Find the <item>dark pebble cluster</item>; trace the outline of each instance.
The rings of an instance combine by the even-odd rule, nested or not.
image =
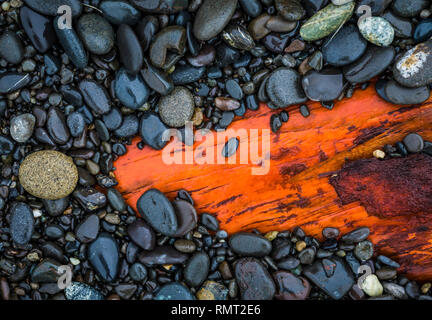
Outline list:
[[[113,162],[124,154],[133,137],[141,136],[139,147],[163,148],[162,133],[169,128],[182,128],[188,120],[197,128],[223,130],[248,110],[257,110],[261,101],[273,110],[301,104],[299,112],[305,117],[310,116],[307,100],[320,101],[325,108],[332,109],[335,101],[351,96],[356,87],[365,88],[370,80],[378,76],[377,92],[383,99],[396,104],[418,104],[429,98],[431,80],[431,4],[429,0],[346,1],[342,0],[156,0],[104,0],[9,0],[1,2],[0,21],[0,292],[3,299],[160,299],[177,298],[220,299],[365,298],[364,292],[355,288],[356,264],[367,263],[378,277],[366,281],[367,295],[373,297],[428,298],[430,284],[419,289],[417,284],[396,275],[397,264],[385,257],[370,263],[372,246],[364,239],[347,241],[328,236],[323,245],[298,230],[263,236],[254,233],[229,236],[211,215],[202,214],[199,222],[190,196],[183,190],[173,202],[154,189],[140,198],[137,208],[143,219],[138,218],[117,190]],[[431,147],[414,135],[385,152],[392,156]],[[62,291],[57,284],[60,266],[68,264],[73,267],[73,284]],[[270,129],[277,131],[290,118],[287,109],[271,117]],[[63,18],[58,12],[59,5],[69,5],[73,19],[71,28],[62,26]],[[376,19],[360,21],[355,9],[362,4],[369,5]],[[233,139],[224,148],[224,156],[234,154],[239,142]],[[370,287],[377,288],[379,281],[385,293],[377,295]],[[44,181],[53,172],[59,180]],[[37,166],[47,158],[44,168]],[[67,166],[63,175],[58,169]],[[19,170],[26,159],[25,170]]]

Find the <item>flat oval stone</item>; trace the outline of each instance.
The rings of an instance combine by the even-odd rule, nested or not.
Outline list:
[[[399,38],[411,38],[413,35],[414,30],[414,26],[412,22],[409,18],[404,18],[400,17],[395,14],[390,10],[387,10],[382,16],[382,18],[386,19],[393,27],[395,36]],[[423,39],[425,40],[420,40],[423,41],[428,39]]]
[[[141,71],[141,75],[144,80],[149,87],[163,96],[168,95],[174,89],[174,85],[172,80],[170,76],[161,70],[154,67],[149,63],[145,62],[145,67]]]
[[[214,37],[220,33],[225,27],[229,22],[234,13],[237,6],[238,0],[220,0],[216,2],[212,0],[204,0],[203,4],[200,7],[195,17],[193,28],[193,32],[195,36],[198,40],[206,41]]]
[[[408,1],[404,0],[394,0],[392,4],[392,8],[394,12],[398,15],[402,17],[407,17],[409,18],[418,16],[422,10],[428,8],[430,4],[428,0],[412,0]]]
[[[367,17],[358,22],[358,27],[361,33],[365,39],[374,44],[378,46],[389,46],[393,42],[394,36],[394,30],[392,26],[388,21],[381,17]]]
[[[169,264],[181,264],[185,263],[189,255],[181,253],[173,248],[172,246],[158,246],[152,251],[143,251],[139,254],[138,258],[140,262],[148,266],[162,265]]]
[[[394,79],[403,86],[410,87],[421,87],[432,83],[432,40],[429,40],[416,46],[409,50],[398,59],[394,65],[393,70]]]
[[[165,131],[169,129],[160,119],[158,115],[152,112],[149,112],[144,114],[141,118],[139,128],[139,133],[145,144],[156,150],[161,150],[167,143],[167,141],[163,141],[162,137]]]
[[[174,83],[174,85],[183,85],[196,82],[202,78],[205,75],[206,69],[205,67],[194,67],[188,64],[183,64],[185,65],[177,65],[175,71],[171,74],[171,78]]]
[[[55,107],[51,107],[48,112],[47,117],[47,123],[46,125],[48,132],[55,143],[62,145],[67,143],[70,137],[70,133],[68,128],[66,124],[66,120],[63,112],[59,108]]]
[[[428,39],[432,36],[432,18],[430,18],[420,21],[420,22],[416,27],[414,33],[414,39],[416,42],[420,42],[424,41]]]
[[[361,83],[366,82],[372,79],[384,71],[392,62],[395,56],[395,51],[392,46],[384,47],[370,46],[362,57],[353,63],[343,68],[343,72],[345,77],[349,82],[354,83]]]
[[[260,0],[239,0],[241,6],[244,11],[248,16],[252,17],[256,17],[260,15],[262,11],[262,6]]]
[[[97,239],[88,246],[88,259],[90,263],[98,274],[104,281],[108,282],[112,282],[116,280],[118,271],[119,257],[119,250],[118,245],[115,239],[109,234],[104,232],[99,235]]]
[[[1,57],[11,64],[17,64],[21,62],[24,56],[24,48],[22,42],[14,31],[6,30],[0,36],[0,57]]]
[[[303,77],[302,82],[302,86],[306,95],[310,100],[317,101],[331,101],[337,99],[341,94],[344,88],[345,83],[343,75],[341,69],[330,68],[326,68],[319,72],[314,70],[309,72]]]
[[[255,258],[250,257],[248,258],[243,258],[237,261],[235,265],[235,277],[241,293],[241,300],[272,300],[276,291],[275,285],[269,273],[260,261]]]
[[[177,128],[185,126],[186,122],[191,120],[194,112],[195,105],[193,96],[189,90],[184,87],[176,87],[170,94],[162,97],[159,102],[159,114],[162,121],[168,126]]]
[[[186,264],[184,271],[184,279],[187,284],[191,287],[197,287],[203,283],[206,279],[209,271],[210,264],[210,260],[208,256],[205,252],[198,252],[191,257]]]
[[[147,101],[149,97],[150,93],[149,89],[142,78],[139,74],[135,75],[129,74],[123,67],[117,71],[114,86],[115,95],[118,100],[125,106],[131,109],[135,110],[143,106]]]
[[[55,200],[51,200],[43,199],[42,202],[44,206],[45,209],[50,216],[55,217],[61,215],[66,210],[69,205],[69,197],[65,197],[60,199]]]
[[[182,237],[195,228],[198,220],[197,214],[195,209],[192,204],[186,201],[182,200],[176,200],[172,203],[176,213],[178,224],[178,229],[175,235],[177,237]]]
[[[143,65],[144,58],[142,48],[138,39],[136,35],[129,25],[123,24],[118,28],[117,35],[117,45],[119,49],[120,59],[127,71],[132,74],[136,74],[139,72]]]
[[[243,97],[243,91],[241,87],[238,82],[232,79],[228,80],[227,80],[225,84],[225,88],[228,94],[233,98],[237,100],[241,100]]]
[[[342,236],[341,240],[344,242],[349,244],[361,242],[361,241],[366,240],[370,233],[370,229],[366,227],[360,227]]]
[[[281,300],[305,300],[309,295],[311,288],[310,283],[305,278],[296,276],[290,272],[284,271],[278,271],[272,274],[275,281],[277,290],[276,293],[275,298]]]
[[[154,16],[148,15],[143,18],[135,28],[135,32],[140,42],[144,52],[146,52],[150,46],[152,40],[155,34],[158,32],[159,28],[159,20]]]
[[[22,7],[20,10],[20,17],[21,23],[25,32],[31,41],[36,50],[37,50],[41,53],[45,53],[49,49],[50,49],[55,42],[56,38],[55,32],[53,28],[51,19],[48,18],[38,13],[27,7]]]
[[[104,1],[100,4],[99,9],[103,11],[104,16],[107,20],[113,24],[118,25],[123,24],[134,25],[140,21],[141,17],[141,13],[136,8],[126,1],[118,0],[107,0],[109,1]]]
[[[350,24],[341,28],[337,34],[334,37],[330,37],[323,45],[322,53],[325,61],[333,66],[339,67],[347,65],[359,59],[367,49],[367,43],[358,30],[357,26]]]
[[[195,300],[194,296],[192,294],[187,287],[177,282],[173,282],[165,285],[158,291],[154,299],[157,300]]]
[[[114,31],[110,23],[106,19],[99,15],[92,13],[81,15],[76,25],[77,32],[84,44],[87,49],[92,53],[98,55],[102,55],[106,54],[113,48],[115,39]]]
[[[155,189],[150,189],[143,194],[137,201],[137,208],[140,214],[156,231],[161,233],[167,236],[174,236],[177,231],[178,227],[177,217],[176,216],[175,211],[169,200],[159,190]]]
[[[76,238],[82,243],[89,243],[96,239],[98,235],[99,231],[100,220],[98,216],[94,214],[90,215],[83,221],[78,225],[75,231]]]
[[[100,115],[105,114],[109,112],[111,108],[111,100],[105,88],[94,80],[83,79],[79,84],[79,88],[82,95],[86,103],[95,113]]]
[[[424,146],[424,142],[423,138],[419,135],[415,133],[411,133],[406,136],[403,140],[403,142],[407,149],[410,153],[417,153],[423,150]],[[385,262],[387,262],[390,260],[389,264],[392,264],[390,259],[389,259],[383,256],[382,256],[381,260]],[[397,264],[393,262],[393,266],[394,264],[398,265]]]
[[[74,112],[70,114],[69,114],[66,121],[68,127],[71,135],[73,137],[78,137],[83,133],[85,126],[85,120],[83,115],[79,112]]]
[[[301,87],[300,82],[300,76],[295,70],[288,68],[281,67],[277,69],[271,73],[266,83],[266,90],[268,97],[274,105],[280,108],[288,106],[306,102],[307,99]]]
[[[267,23],[271,20],[272,16],[266,13],[263,13],[263,14],[257,17],[250,22],[248,26],[248,29],[251,35],[255,40],[259,40],[263,38],[269,34],[272,31],[266,27]]]
[[[386,84],[384,88],[385,95],[391,103],[398,105],[408,105],[419,104],[424,102],[428,100],[430,96],[430,90],[428,86],[424,86],[416,88],[410,88],[404,87],[399,84],[393,80],[389,80]]]
[[[275,32],[289,32],[295,29],[297,25],[297,22],[294,22],[288,21],[279,16],[273,16],[266,22],[265,27],[269,30]]]
[[[22,202],[18,202],[13,204],[10,210],[10,231],[11,237],[14,243],[18,245],[23,246],[29,243],[31,239],[34,229],[34,219],[33,212],[30,207],[26,204]]]
[[[155,36],[150,48],[149,56],[150,60],[154,66],[159,68],[163,68],[167,65],[168,57],[169,53],[175,53],[181,56],[185,53],[186,47],[186,28],[179,26],[170,26],[163,29],[157,34]]]
[[[64,293],[65,291],[65,296],[67,300],[80,300],[78,301],[87,300],[104,300],[104,296],[97,290],[90,286],[84,283],[78,282],[72,282],[70,285],[65,288]]]
[[[0,94],[8,94],[10,93],[21,89],[29,84],[31,80],[31,78],[30,74],[25,73],[11,72],[8,72],[0,74]]]
[[[300,30],[300,34],[302,38],[306,41],[315,41],[323,38],[329,35],[335,31],[344,23],[350,18],[354,10],[355,6],[355,2],[353,0],[352,2],[339,6],[333,5],[335,4],[330,4],[324,8],[319,11],[303,24]]]
[[[128,225],[127,232],[132,241],[140,247],[145,250],[153,250],[155,246],[156,237],[152,229],[141,219],[138,219]]]
[[[36,121],[36,119],[33,114],[28,113],[24,113],[26,114],[19,115],[12,118],[10,122],[10,134],[13,139],[17,142],[22,143],[26,142],[32,136]]]
[[[275,7],[278,12],[278,14],[286,20],[289,21],[296,21],[300,20],[305,16],[306,12],[302,5],[300,0],[275,0]]]
[[[60,13],[58,12],[60,6],[66,5],[70,7],[72,12],[72,16],[75,17],[80,15],[82,11],[82,6],[81,1],[77,0],[23,0],[27,5],[34,10],[42,14],[52,16],[56,16]],[[60,12],[62,14],[65,12]]]
[[[82,42],[73,28],[66,28],[62,29],[58,27],[58,21],[61,17],[57,17],[54,21],[54,28],[58,39],[63,48],[68,56],[72,62],[77,68],[82,69],[86,67],[88,63],[88,57],[86,51]]]
[[[167,14],[171,14],[176,13],[185,9],[188,7],[188,0],[134,0],[130,0],[131,3],[140,10],[144,12],[155,13]]]
[[[265,256],[269,254],[272,248],[271,242],[262,236],[251,233],[246,233],[242,232],[232,235],[229,240],[229,244],[232,250],[239,255],[244,256],[249,256],[260,257]]]
[[[78,180],[78,171],[72,159],[60,152],[49,150],[33,152],[25,158],[19,169],[19,181],[26,191],[36,197],[44,199],[54,200],[66,197],[74,190]]]

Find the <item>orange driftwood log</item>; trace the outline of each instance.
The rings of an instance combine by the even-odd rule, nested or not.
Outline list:
[[[127,154],[115,162],[116,176],[119,182],[118,188],[132,207],[136,209],[136,201],[143,192],[150,188],[157,188],[173,199],[180,188],[191,192],[200,213],[207,212],[216,215],[221,222],[221,227],[231,233],[255,228],[263,232],[289,229],[299,225],[308,233],[321,239],[321,230],[328,226],[339,227],[343,233],[365,225],[371,229],[371,239],[376,244],[376,253],[385,254],[397,260],[402,265],[401,270],[417,280],[432,279],[432,219],[426,215],[432,212],[382,217],[367,212],[358,201],[344,205],[328,179],[348,161],[372,157],[372,152],[386,144],[393,144],[402,139],[407,133],[418,132],[427,140],[432,140],[432,100],[420,106],[394,106],[383,101],[375,93],[373,85],[364,91],[357,90],[353,98],[336,103],[335,108],[330,111],[315,103],[308,103],[312,114],[307,118],[303,118],[296,107],[289,108],[290,118],[277,134],[271,134],[271,154],[270,169],[267,175],[251,175],[254,164],[205,164],[166,165],[162,160],[162,152],[153,150],[147,147],[140,151],[136,145],[139,139],[135,139]],[[271,115],[275,112],[262,105],[257,113],[248,111],[245,117],[233,123],[231,129],[268,129]]]

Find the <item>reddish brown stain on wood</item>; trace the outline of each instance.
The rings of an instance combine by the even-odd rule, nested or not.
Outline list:
[[[334,109],[330,111],[315,103],[307,103],[312,112],[308,118],[303,118],[296,107],[287,108],[291,118],[271,140],[271,168],[266,176],[252,176],[251,169],[255,165],[196,165],[167,165],[162,162],[161,152],[146,147],[140,151],[135,144],[140,140],[136,138],[126,154],[116,162],[116,176],[119,182],[118,188],[132,207],[136,208],[136,201],[143,192],[150,188],[158,188],[172,199],[181,188],[191,192],[199,212],[208,212],[218,217],[222,227],[231,233],[256,228],[263,232],[289,229],[301,225],[311,235],[321,238],[321,230],[328,226],[339,227],[343,233],[364,225],[371,229],[371,239],[376,245],[376,252],[388,255],[400,262],[402,271],[417,279],[432,279],[432,235],[429,231],[432,223],[424,214],[400,215],[388,218],[368,213],[359,201],[343,204],[329,181],[329,177],[340,170],[347,161],[370,158],[374,150],[401,140],[409,132],[419,132],[425,139],[432,140],[432,106],[430,102],[416,107],[396,106],[386,103],[375,94],[375,89],[371,86],[364,91],[357,91],[352,99],[337,102]],[[271,115],[275,112],[262,105],[257,112],[248,111],[244,118],[232,123],[230,129],[268,129]],[[281,174],[282,169],[301,164],[306,168],[291,175]],[[365,134],[371,127],[379,129],[365,139]],[[327,159],[323,159],[321,152],[326,153]],[[360,137],[361,145],[354,142]]]

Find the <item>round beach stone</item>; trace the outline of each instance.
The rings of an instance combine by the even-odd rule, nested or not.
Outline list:
[[[389,46],[393,42],[394,36],[394,30],[392,26],[388,21],[381,17],[366,17],[359,22],[358,26],[361,33],[365,39],[374,44],[380,46]]]
[[[424,86],[416,88],[409,88],[402,86],[394,80],[388,80],[384,88],[385,95],[391,103],[398,105],[408,105],[419,104],[424,102],[428,100],[430,96],[430,90],[428,86]]]
[[[21,184],[25,190],[34,196],[43,199],[54,200],[66,197],[73,192],[78,181],[78,171],[72,159],[60,152],[51,150],[44,150],[35,152],[27,156],[22,163],[19,169],[19,179]]]
[[[228,23],[233,15],[237,6],[238,0],[221,0],[217,1],[211,0],[205,0],[199,9],[197,13],[194,21],[193,30],[195,37],[199,40],[205,41],[210,39],[214,37],[222,31]]]
[[[273,104],[279,108],[301,103],[306,102],[307,99],[301,87],[300,82],[300,76],[295,70],[288,68],[282,67],[275,70],[269,77],[266,83],[266,91],[268,96]]]
[[[405,17],[415,17],[419,15],[422,10],[427,8],[430,4],[429,0],[395,0],[392,4],[392,8],[395,13],[400,16]]]
[[[100,4],[99,9],[104,13],[104,17],[112,23],[118,25],[123,24],[134,25],[139,22],[141,17],[141,13],[129,3],[127,1],[117,0],[109,1],[104,1]]]
[[[85,46],[91,53],[98,55],[102,55],[107,53],[111,50],[114,45],[115,39],[114,31],[110,23],[106,19],[101,16],[97,14],[90,13],[82,15],[78,21],[76,26],[78,35],[79,35]]]
[[[363,281],[361,287],[365,293],[372,297],[376,297],[381,296],[383,292],[383,288],[377,276],[373,274],[371,274],[366,277]]]
[[[10,132],[11,136],[16,142],[23,143],[25,142],[32,136],[36,121],[36,119],[33,114],[28,113],[24,113],[26,114],[19,115],[11,119],[10,126]]]
[[[302,82],[302,86],[304,91],[306,95],[310,100],[317,101],[331,101],[337,99],[341,94],[344,88],[345,84],[344,78],[341,69],[331,68],[326,68],[319,72],[314,70],[309,72],[303,77]]]
[[[328,63],[334,66],[345,66],[359,59],[365,51],[367,47],[367,42],[359,32],[357,26],[351,24],[343,27],[334,37],[330,37],[323,45],[323,49],[322,51],[324,60]]]
[[[186,122],[191,120],[194,112],[195,105],[193,96],[187,88],[183,87],[176,87],[170,94],[161,98],[159,102],[159,114],[162,121],[167,125],[171,127],[179,128],[184,126]]]
[[[424,142],[423,138],[419,135],[415,133],[410,133],[412,134],[408,134],[404,139],[403,142],[409,152],[414,153],[416,153],[422,151],[424,147]]]
[[[24,48],[22,42],[15,32],[7,30],[1,34],[0,39],[0,57],[4,58],[8,62],[12,64],[17,64],[21,62],[24,56]]]

